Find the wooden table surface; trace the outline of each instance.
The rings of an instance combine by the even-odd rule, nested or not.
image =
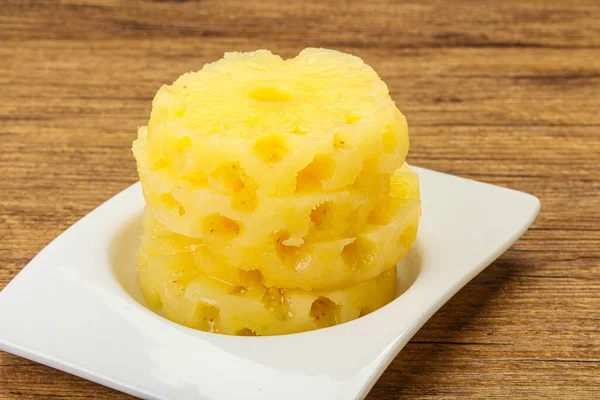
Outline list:
[[[420,331],[388,368],[371,392],[368,399],[488,398],[599,399],[600,395],[600,1],[362,1],[358,2],[233,0],[229,1],[145,1],[91,0],[36,1],[0,0],[0,288],[4,287],[32,257],[62,231],[104,201],[137,180],[130,147],[138,126],[147,123],[152,98],[159,86],[220,57],[225,51],[267,48],[289,58],[308,45],[335,48],[358,55],[375,68],[390,87],[392,96],[409,120],[411,136],[410,162],[417,165],[529,192],[541,198],[542,211],[534,226],[506,253],[456,295]],[[0,399],[126,399],[126,395],[6,353],[0,353]]]

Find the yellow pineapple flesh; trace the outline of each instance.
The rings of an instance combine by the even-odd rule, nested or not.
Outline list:
[[[346,322],[373,311],[390,302],[396,296],[397,280],[395,266],[373,278],[357,285],[330,291],[317,290],[309,291],[268,287],[261,283],[259,274],[254,270],[247,273],[243,284],[236,285],[206,276],[200,272],[189,253],[181,253],[155,258],[151,258],[141,251],[138,256],[139,276],[143,295],[151,308],[173,321],[189,327],[206,331],[234,335],[278,335],[313,330]]]
[[[286,232],[290,241],[302,242],[334,238],[353,230],[358,231],[366,224],[369,214],[378,202],[388,197],[390,190],[390,175],[375,173],[370,168],[364,168],[353,184],[336,191],[327,191],[319,190],[287,196],[271,196],[257,197],[255,192],[243,190],[233,193],[219,192],[207,187],[199,186],[194,182],[177,177],[171,170],[165,169],[150,171],[143,157],[138,156],[139,172],[147,203],[154,211],[157,218],[171,230],[189,237],[206,238],[221,236],[211,227],[211,220],[221,219],[237,226],[235,235],[229,238],[233,247],[254,247],[274,232]],[[143,129],[136,144],[140,154],[144,154],[147,135]],[[233,175],[239,171],[234,162],[229,168]]]
[[[309,290],[316,288],[333,289],[354,285],[375,277],[385,269],[393,265],[408,252],[415,239],[420,215],[420,205],[418,194],[407,192],[405,187],[418,188],[418,176],[407,166],[393,174],[391,190],[398,193],[380,200],[368,216],[369,220],[362,231],[354,232],[323,241],[309,241],[298,244],[288,242],[288,237],[277,233],[265,236],[265,241],[253,247],[243,247],[231,244],[231,240],[223,237],[193,238],[174,233],[159,222],[151,210],[147,208],[144,219],[144,234],[141,248],[148,254],[157,253],[156,256],[189,251],[202,273],[237,285],[247,271],[255,270],[260,272],[262,280],[266,286],[282,288],[298,288]],[[326,212],[319,217],[322,224],[332,213],[317,207],[313,212]],[[228,229],[227,225],[219,229]],[[218,227],[211,225],[213,230]]]
[[[207,65],[199,72],[184,74],[171,85],[162,87],[155,96],[148,128],[148,140],[144,158],[150,162],[150,169],[167,168],[184,178],[217,191],[235,191],[244,188],[257,189],[259,195],[291,195],[306,188],[339,189],[352,183],[365,163],[373,163],[380,171],[390,174],[401,166],[408,150],[408,134],[406,120],[389,96],[387,87],[374,71],[359,58],[340,52],[322,49],[305,49],[296,58],[285,60],[265,50],[248,53],[227,53],[223,59]],[[239,174],[245,176],[240,185],[230,185],[220,171],[227,171],[232,162],[239,164]]]
[[[194,73],[184,74],[171,85],[162,87],[155,96],[148,126],[140,128],[133,149],[146,202],[142,243],[138,259],[139,282],[149,306],[174,321],[197,329],[228,334],[285,334],[324,327],[354,319],[391,301],[396,293],[395,264],[407,253],[415,239],[420,215],[419,177],[404,163],[409,146],[406,120],[389,96],[388,89],[375,72],[358,57],[326,49],[307,49],[288,61],[265,50],[248,53],[232,53]]]

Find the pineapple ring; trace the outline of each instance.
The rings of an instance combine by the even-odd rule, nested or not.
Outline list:
[[[160,222],[174,232],[190,237],[209,240],[225,235],[232,247],[255,247],[270,241],[273,232],[285,233],[287,242],[301,244],[306,241],[320,241],[358,232],[366,226],[368,217],[377,203],[386,198],[390,192],[390,176],[386,174],[376,174],[367,169],[363,170],[352,186],[336,192],[320,191],[285,197],[257,197],[255,189],[237,175],[236,164],[232,164],[219,175],[221,183],[230,187],[229,192],[216,192],[201,184],[180,178],[168,169],[163,168],[151,171],[143,157],[138,157],[139,173],[146,201]],[[214,222],[219,220],[231,227],[223,232],[213,226]]]
[[[373,311],[392,301],[396,296],[397,286],[396,267],[389,268],[379,276],[358,285],[334,291],[306,291],[295,289],[267,288],[257,280],[245,288],[209,277],[199,272],[190,253],[181,253],[151,259],[141,251],[138,257],[140,286],[145,299],[152,310],[175,322],[195,329],[231,335],[275,335],[295,333],[317,329],[347,322]]]
[[[211,245],[200,239],[194,239],[173,233],[160,224],[151,212],[147,210],[144,219],[144,233],[142,240],[141,252],[155,258],[187,252],[191,254],[198,269],[206,275],[243,287],[247,286],[248,276],[257,277],[266,287],[313,289],[336,289],[354,285],[372,279],[391,266],[395,265],[410,249],[416,237],[420,212],[419,200],[392,198],[385,204],[381,204],[377,214],[372,217],[378,225],[372,224],[364,231],[353,237],[347,237],[324,242],[309,243],[298,246],[285,245],[278,236],[272,236],[269,244],[257,247],[243,249],[225,244]]]
[[[144,235],[142,239],[143,252],[155,257],[190,251],[194,256],[199,269],[205,274],[243,286],[248,272],[258,271],[264,284],[269,287],[312,289],[338,288],[355,284],[375,277],[387,266],[393,265],[407,253],[415,240],[420,216],[420,196],[418,175],[406,164],[391,176],[391,195],[379,202],[369,216],[370,224],[364,229],[351,236],[338,237],[333,240],[303,243],[294,241],[276,232],[266,236],[266,241],[258,245],[244,248],[232,243],[230,239],[213,237],[193,238],[174,233],[157,220],[153,211],[147,208],[144,220]],[[220,229],[226,231],[230,227],[223,223]]]
[[[170,86],[163,86],[155,96],[147,131],[147,154],[142,156],[134,142],[135,158],[146,157],[151,170],[162,167],[171,168],[179,177],[197,181],[206,180],[210,188],[219,191],[221,186],[209,178],[212,172],[234,161],[255,184],[259,196],[289,196],[305,189],[337,190],[351,184],[365,163],[373,163],[379,172],[390,174],[402,165],[408,150],[408,131],[406,120],[390,98],[387,87],[373,70],[359,58],[336,51],[321,49],[305,49],[296,58],[285,60],[265,50],[248,53],[227,53],[223,59],[205,66],[199,72],[184,74]],[[146,128],[139,130],[139,138],[145,140]]]

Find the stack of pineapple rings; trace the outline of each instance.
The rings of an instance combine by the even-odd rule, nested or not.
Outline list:
[[[396,297],[396,263],[407,253],[415,239],[420,213],[418,176],[404,163],[408,149],[408,131],[406,121],[391,99],[386,86],[374,71],[357,57],[331,50],[306,49],[293,59],[284,60],[270,52],[230,53],[198,72],[185,74],[170,86],[163,86],[155,96],[148,126],[140,128],[133,146],[145,199],[144,232],[138,258],[139,283],[149,307],[174,321],[196,329],[234,335],[272,335],[300,332],[343,323],[380,308]]]

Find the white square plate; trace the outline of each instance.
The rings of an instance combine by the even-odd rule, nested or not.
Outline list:
[[[415,247],[401,263],[402,276],[398,276],[406,292],[385,307],[360,319],[334,327],[306,333],[273,337],[234,337],[194,331],[166,320],[145,308],[136,289],[134,255],[137,248],[141,215],[144,204],[139,184],[134,185],[114,197],[72,226],[38,254],[0,293],[0,349],[7,351],[142,398],[155,399],[327,399],[355,399],[364,397],[387,366],[422,325],[455,293],[507,249],[531,225],[539,210],[539,200],[528,194],[422,169],[415,168],[421,178],[423,215]]]

